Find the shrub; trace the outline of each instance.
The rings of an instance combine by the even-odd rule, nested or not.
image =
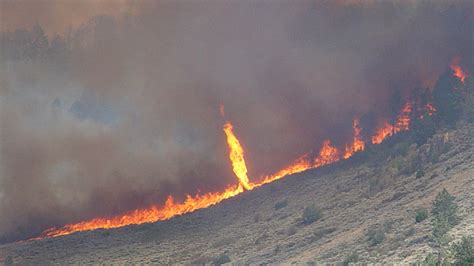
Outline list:
[[[370,246],[375,246],[381,243],[382,243],[385,238],[385,232],[383,228],[381,227],[378,227],[374,228],[370,228],[367,233],[367,235]]]
[[[343,266],[347,266],[351,263],[355,263],[359,261],[358,260],[359,258],[357,253],[355,252],[351,253],[348,257],[346,257],[342,263]]]
[[[428,210],[424,208],[418,208],[420,209],[416,210],[415,219],[416,223],[419,223],[423,221],[428,218]]]
[[[302,219],[304,224],[310,224],[318,220],[322,217],[321,211],[318,209],[313,205],[308,205],[310,206],[305,207],[303,213]]]
[[[215,265],[221,265],[227,263],[231,261],[228,255],[224,254],[221,254],[221,255],[213,259],[212,264]]]
[[[429,254],[423,261],[421,264],[423,266],[440,266],[442,261],[440,259],[437,255],[433,254]]]
[[[436,197],[433,203],[431,213],[432,213],[432,217],[433,235],[435,239],[441,239],[451,228],[457,224],[459,219],[456,213],[458,208],[456,203],[454,201],[455,197],[448,193],[446,189],[443,189]]]
[[[474,265],[474,250],[473,246],[474,240],[472,237],[468,237],[464,236],[459,243],[453,243],[450,247],[450,254],[440,252],[437,254],[429,254],[420,265],[427,266],[437,266],[450,265],[463,266]]]
[[[330,227],[328,228],[320,229],[313,233],[313,236],[311,238],[311,242],[316,241],[337,230],[337,228],[335,227]]]
[[[418,170],[416,173],[416,178],[420,178],[424,176],[425,174],[426,173],[422,170]]]
[[[474,238],[464,236],[459,243],[453,243],[451,247],[451,250],[453,255],[454,261],[454,265],[474,265],[474,250],[473,246],[474,242]]]
[[[5,266],[13,266],[14,264],[12,256],[7,256],[5,262]]]
[[[286,198],[285,200],[277,202],[274,207],[276,211],[277,210],[284,208],[288,206],[288,201]]]

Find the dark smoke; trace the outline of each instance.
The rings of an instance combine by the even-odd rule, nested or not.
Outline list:
[[[392,99],[405,99],[417,88],[432,87],[438,76],[447,68],[454,57],[459,56],[465,64],[472,58],[472,5],[467,1],[443,2],[429,1],[357,3],[341,2],[219,2],[171,2],[134,4],[124,1],[123,12],[111,14],[107,11],[79,12],[73,23],[57,11],[75,8],[53,0],[37,2],[24,1],[17,16],[12,15],[7,1],[0,3],[4,36],[22,33],[17,28],[31,29],[36,22],[41,23],[50,11],[55,18],[43,23],[51,43],[57,33],[64,41],[64,51],[52,61],[49,57],[24,60],[13,59],[10,48],[2,47],[0,85],[0,242],[11,241],[34,235],[46,228],[96,217],[115,214],[156,203],[161,204],[169,193],[181,200],[186,193],[216,191],[235,181],[228,159],[218,104],[225,104],[226,118],[233,122],[235,131],[245,148],[250,178],[272,173],[304,153],[319,148],[323,139],[330,138],[340,147],[350,138],[353,115],[373,117],[372,126],[364,128],[365,132],[373,131],[378,119],[394,117],[401,103]],[[24,13],[37,20],[27,21]],[[63,31],[68,23],[75,27]]]

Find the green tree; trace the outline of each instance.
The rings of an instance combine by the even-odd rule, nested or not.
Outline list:
[[[458,206],[454,201],[455,197],[448,193],[447,189],[443,189],[436,197],[433,203],[431,213],[432,233],[435,244],[438,251],[437,258],[438,256],[438,262],[444,262],[448,254],[447,248],[450,240],[447,234],[449,230],[453,227],[458,223],[459,219],[456,213]]]
[[[461,240],[461,241],[457,243],[453,243],[451,247],[451,251],[453,256],[454,261],[454,265],[464,266],[465,265],[474,265],[474,250],[473,246],[474,242],[474,238],[472,237],[468,237],[464,236]]]
[[[6,260],[5,261],[5,266],[13,266],[14,264],[12,256],[7,256]]]
[[[463,86],[460,80],[454,76],[453,72],[450,68],[440,77],[434,87],[433,92],[433,99],[435,106],[437,109],[436,116],[441,123],[449,127],[453,127],[461,116],[462,112],[462,96],[459,89]]]
[[[450,194],[446,189],[443,189],[436,197],[431,210],[432,215],[433,229],[433,234],[435,231],[437,235],[444,235],[450,229],[458,223],[459,219],[456,213],[458,206],[454,201],[455,197]],[[443,228],[436,229],[434,224],[443,226]]]
[[[49,47],[49,43],[48,38],[44,32],[44,31],[41,26],[37,23],[33,27],[30,33],[30,39],[26,47],[26,53],[25,55],[27,59],[45,59],[47,56],[48,51]]]
[[[412,123],[410,132],[412,137],[413,141],[419,145],[425,144],[429,138],[431,138],[436,132],[436,124],[432,116],[425,114],[422,119],[418,118],[414,119]]]

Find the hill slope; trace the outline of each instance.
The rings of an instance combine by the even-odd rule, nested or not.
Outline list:
[[[450,232],[456,238],[474,232],[474,124],[465,124],[457,130],[436,135],[426,144],[420,147],[404,147],[400,144],[386,148],[380,157],[381,150],[369,151],[348,161],[298,174],[243,194],[212,207],[166,221],[111,230],[98,230],[49,239],[8,244],[0,246],[0,262],[10,255],[16,263],[24,264],[107,263],[143,263],[166,264],[207,263],[219,258],[225,261],[226,255],[232,262],[247,263],[260,263],[283,262],[287,263],[324,262],[340,262],[353,253],[358,255],[360,262],[413,262],[431,252],[429,237],[431,229],[429,219],[417,224],[414,219],[415,210],[420,207],[430,208],[432,200],[443,187],[456,197],[462,221]],[[322,212],[322,219],[306,225],[302,221],[303,208],[314,203]],[[384,232],[384,237],[379,244],[371,245],[366,232],[372,227]],[[417,178],[415,173],[421,169],[425,175]]]

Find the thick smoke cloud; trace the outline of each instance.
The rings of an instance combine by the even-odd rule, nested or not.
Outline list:
[[[224,104],[226,117],[234,123],[236,133],[244,146],[251,179],[276,171],[303,153],[319,148],[323,139],[330,138],[340,147],[351,137],[351,125],[354,115],[376,117],[363,128],[369,135],[378,119],[391,118],[399,106],[392,105],[394,95],[407,98],[414,89],[431,86],[456,56],[460,56],[465,64],[472,56],[472,12],[470,2],[419,2],[335,3],[191,2],[174,2],[136,4],[121,15],[91,17],[65,34],[61,25],[71,23],[65,15],[45,24],[47,33],[64,34],[68,45],[64,66],[47,60],[13,61],[4,59],[1,63],[0,108],[0,242],[28,237],[49,227],[162,203],[169,193],[181,200],[186,193],[216,191],[236,182],[229,163],[222,126],[225,120],[219,115],[219,104]],[[54,7],[58,1],[42,1],[34,4],[23,1],[22,11],[40,17],[49,12],[59,13]],[[6,27],[30,27],[32,22],[17,17],[18,21]]]

